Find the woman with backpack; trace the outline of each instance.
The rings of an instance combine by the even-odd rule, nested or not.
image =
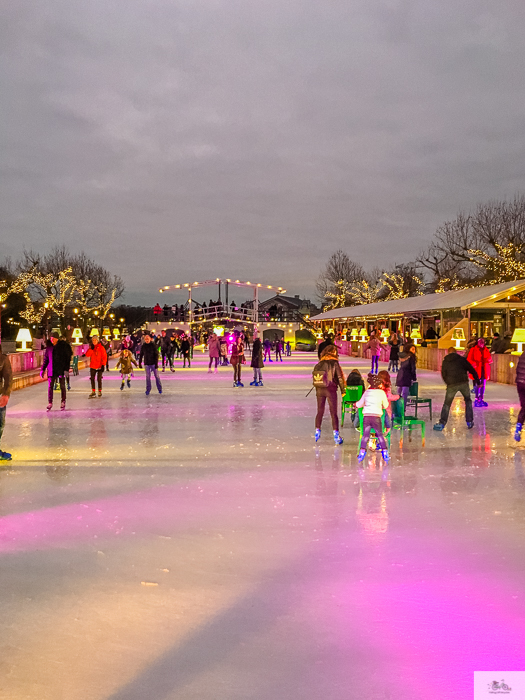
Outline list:
[[[343,444],[343,439],[339,433],[338,401],[337,390],[339,386],[342,394],[345,394],[345,378],[338,360],[338,349],[333,345],[327,345],[321,353],[320,362],[316,365],[313,371],[313,386],[315,387],[317,400],[317,412],[315,422],[315,441],[318,442],[321,435],[321,427],[327,399],[331,416],[334,440],[336,444]]]

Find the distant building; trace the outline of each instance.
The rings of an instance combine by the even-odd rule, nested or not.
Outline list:
[[[299,314],[305,317],[310,317],[316,315],[320,312],[320,308],[316,306],[308,299],[301,299],[299,295],[292,296],[277,295],[259,304],[259,309],[260,319],[264,320],[262,315],[266,314],[267,318],[285,321],[295,315]]]

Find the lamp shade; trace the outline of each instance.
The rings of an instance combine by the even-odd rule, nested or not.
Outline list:
[[[511,341],[513,343],[525,343],[525,328],[516,328],[514,331]],[[20,330],[19,333],[21,332]]]
[[[83,337],[82,330],[78,327],[73,330],[72,335],[73,338],[81,338]]]
[[[110,336],[111,334],[110,328],[108,327],[103,327],[103,336]]]
[[[413,329],[412,330],[410,336],[411,339],[421,339],[420,327],[417,327]]]
[[[32,337],[29,329],[25,328],[20,328],[17,335],[16,340],[18,342],[30,342],[32,341]]]
[[[455,328],[453,331],[453,335],[452,336],[453,340],[466,340],[465,336],[464,329],[460,327],[459,328]]]
[[[93,327],[90,333],[90,336],[98,336],[100,335],[99,330],[100,329],[94,328]]]
[[[389,328],[383,328],[381,332],[381,337],[385,338],[389,337],[390,333],[388,329]]]
[[[120,336],[120,330],[118,328],[114,328],[113,330],[113,334],[115,338],[119,338]]]
[[[354,338],[358,336],[359,334],[358,328],[353,327],[350,334],[352,338]]]

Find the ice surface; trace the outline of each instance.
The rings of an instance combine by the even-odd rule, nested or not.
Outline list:
[[[444,433],[433,433],[426,409],[427,438],[424,450],[417,431],[399,447],[399,434],[392,438],[392,460],[387,471],[375,454],[357,469],[357,434],[348,422],[342,431],[345,445],[335,448],[327,416],[317,450],[313,443],[314,391],[308,398],[314,355],[299,353],[264,368],[264,387],[250,387],[251,371],[244,367],[244,389],[233,389],[231,367],[210,375],[200,354],[191,368],[161,375],[165,393],[144,396],[144,373],[137,372],[130,390],[120,391],[120,376],[112,370],[104,380],[104,398],[91,400],[86,370],[73,380],[66,411],[46,413],[46,385],[37,385],[12,394],[2,446],[16,457],[0,475],[0,694],[1,700],[463,700],[472,697],[473,671],[495,668],[524,670],[525,475],[521,448],[511,440],[518,407],[514,387],[488,384],[489,409],[475,409],[475,429],[467,431],[459,398]],[[438,419],[444,391],[438,374],[421,371],[420,394],[434,398],[434,420]],[[345,371],[364,362],[342,358]]]

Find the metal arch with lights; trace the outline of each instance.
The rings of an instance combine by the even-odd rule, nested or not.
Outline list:
[[[193,323],[192,298],[192,289],[208,286],[215,285],[219,286],[219,299],[220,297],[221,284],[225,284],[225,303],[228,304],[228,290],[229,286],[234,286],[252,288],[254,291],[254,323],[258,323],[258,296],[259,290],[265,289],[274,290],[278,294],[282,294],[286,293],[286,289],[271,285],[267,285],[260,283],[253,283],[249,281],[233,280],[230,278],[223,279],[217,277],[215,280],[197,281],[190,283],[170,285],[159,288],[159,292],[163,293],[174,290],[188,290],[189,312],[189,323]]]

